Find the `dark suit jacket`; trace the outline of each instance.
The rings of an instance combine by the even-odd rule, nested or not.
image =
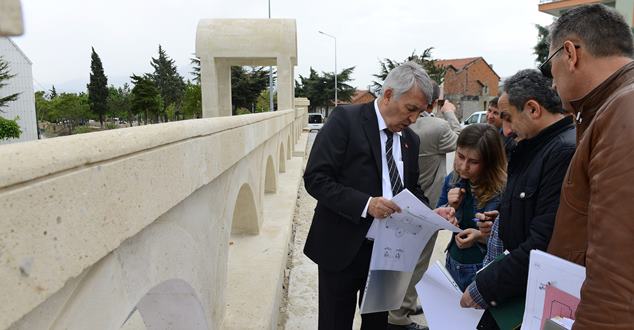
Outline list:
[[[364,241],[368,230],[373,220],[371,216],[360,218],[369,197],[382,196],[380,135],[373,102],[364,104],[336,107],[315,139],[304,175],[305,186],[308,193],[318,200],[311,226],[303,252],[319,266],[331,271],[340,271],[350,264]],[[418,161],[419,138],[411,129],[407,128],[402,132],[401,145],[404,173],[404,186],[427,204],[427,200],[417,184],[419,172]]]

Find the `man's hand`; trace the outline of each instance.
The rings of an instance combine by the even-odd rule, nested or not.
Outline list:
[[[481,234],[479,230],[472,228],[467,228],[455,236],[455,240],[456,244],[460,249],[464,249],[472,247],[481,237]]]
[[[454,104],[453,104],[447,100],[446,99],[443,105],[440,110],[442,113],[449,112],[455,112],[456,108]]]
[[[480,232],[487,238],[490,234],[492,229],[493,223],[497,218],[499,213],[496,209],[492,211],[488,211],[483,213],[475,213],[475,217],[480,220],[477,224]]]
[[[458,226],[458,221],[455,216],[455,209],[452,207],[441,207],[434,209],[435,210],[433,211],[448,221],[455,226]]]
[[[466,308],[471,308],[482,309],[482,307],[477,304],[473,299],[470,294],[468,290],[465,290],[465,291],[462,296],[460,302],[461,307]]]
[[[383,219],[388,217],[392,214],[396,212],[401,212],[400,207],[390,200],[382,197],[371,197],[368,208],[368,213],[373,217],[379,219]]]
[[[459,207],[463,199],[464,195],[467,191],[463,188],[453,188],[448,191],[447,197],[448,199],[448,205],[454,208],[455,209]]]

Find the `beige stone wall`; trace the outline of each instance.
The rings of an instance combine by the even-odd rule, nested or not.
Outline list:
[[[115,130],[8,145],[0,149],[0,188],[0,295],[0,330],[12,326],[19,329],[119,329],[136,306],[146,324],[160,326],[161,318],[190,329],[216,328],[223,323],[229,235],[256,235],[263,230],[264,193],[279,190],[280,173],[286,170],[305,121],[305,112],[289,110],[252,115],[193,120]]]

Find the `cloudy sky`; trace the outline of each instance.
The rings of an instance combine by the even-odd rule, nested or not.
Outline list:
[[[321,30],[337,37],[338,69],[355,66],[352,85],[362,88],[367,87],[373,79],[372,74],[377,73],[379,59],[388,58],[401,60],[415,51],[419,52],[429,47],[434,47],[433,57],[443,59],[482,56],[491,64],[500,76],[506,77],[521,69],[535,66],[532,48],[536,42],[537,35],[534,24],[550,24],[552,16],[538,12],[538,0],[445,0],[441,1],[421,0],[318,0],[271,0],[272,18],[296,18],[298,31],[298,64],[295,74],[307,75],[310,66],[319,71],[334,71],[334,53],[333,40],[317,33]],[[83,91],[89,78],[91,46],[95,48],[101,58],[110,83],[118,85],[129,80],[129,75],[151,72],[150,57],[156,57],[159,43],[176,62],[182,75],[190,71],[189,58],[194,54],[196,26],[201,18],[266,18],[268,14],[268,0],[56,0],[22,0],[25,28],[25,35],[13,39],[32,61],[36,89],[48,89],[53,83],[58,91]]]

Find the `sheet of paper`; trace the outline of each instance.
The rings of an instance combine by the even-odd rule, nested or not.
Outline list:
[[[548,286],[552,286],[576,298],[580,298],[580,290],[585,278],[585,268],[568,261],[538,250],[532,250],[530,254],[530,258],[525,311],[522,325],[522,329],[535,330],[540,330],[544,322],[543,318],[546,298],[546,290]]]
[[[388,219],[375,219],[366,236],[374,239],[373,250],[363,298],[360,309],[362,314],[398,309],[401,305],[414,269],[422,251],[433,234],[441,229],[446,229],[456,232],[460,232],[459,228],[451,224],[426,206],[406,188],[392,199],[402,210],[402,212],[393,214]]]
[[[457,285],[449,275],[444,266],[438,260],[436,263],[432,264],[424,275],[420,282],[416,285],[416,289],[423,308],[428,325],[430,329],[438,330],[471,329],[475,329],[485,311],[476,309],[460,307],[460,300],[463,293],[459,289]]]
[[[456,232],[461,232],[459,228],[453,225],[430,209],[413,195],[409,190],[405,189],[392,199],[401,209],[401,213],[395,213],[386,219],[376,221],[368,232],[374,236],[374,246],[369,270],[390,270],[408,272],[413,271],[422,251],[433,234],[442,228]]]
[[[360,308],[360,313],[362,314],[394,310],[398,309],[402,305],[404,297],[410,282],[412,274],[411,272],[407,272],[384,270],[370,270],[366,281],[366,285],[362,302]]]

